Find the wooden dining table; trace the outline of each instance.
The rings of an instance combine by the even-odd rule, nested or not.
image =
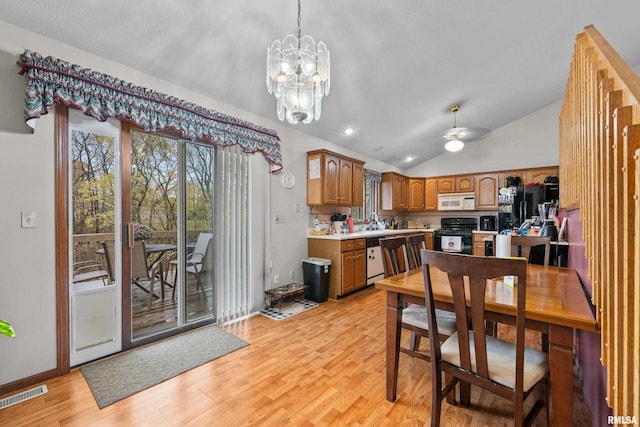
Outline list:
[[[548,334],[550,378],[553,425],[564,426],[573,424],[573,347],[575,330],[598,331],[598,326],[576,271],[570,268],[529,264],[527,271],[525,316],[527,328]],[[407,303],[425,305],[422,267],[401,274],[382,279],[375,284],[376,288],[385,290],[387,294],[386,315],[386,399],[392,402],[396,400],[402,309]],[[488,320],[515,325],[516,302],[514,289],[499,279],[488,281],[485,302]],[[453,299],[446,274],[435,268],[431,268],[431,277],[436,308],[453,311]]]

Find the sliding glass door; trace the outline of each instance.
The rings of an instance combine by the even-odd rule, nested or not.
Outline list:
[[[74,110],[69,110],[69,257],[70,365],[74,366],[88,361],[179,332],[193,324],[214,322],[214,206],[215,148],[180,139],[147,133],[124,122],[112,121],[101,123]]]
[[[120,221],[120,201],[119,197],[121,181],[120,154],[120,125],[118,121],[99,122],[76,111],[69,111],[68,142],[69,209],[68,214],[70,275],[69,279],[70,365],[74,366],[122,350],[121,324],[122,308],[120,303],[122,294],[119,277],[122,272],[116,264],[107,265],[105,258],[103,241],[115,242],[117,248],[120,243],[120,234],[115,232]]]
[[[184,191],[186,199],[184,228],[186,232],[185,262],[180,265],[179,272],[184,284],[186,305],[185,321],[189,322],[212,317],[214,312],[214,284],[213,277],[214,255],[213,247],[214,213],[214,149],[209,146],[199,145],[187,142],[185,146],[185,186]]]

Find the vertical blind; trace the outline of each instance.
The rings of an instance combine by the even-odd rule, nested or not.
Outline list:
[[[249,166],[248,156],[238,145],[229,147],[218,147],[216,165],[218,184],[216,188],[218,192],[216,198],[216,238],[217,268],[216,273],[217,319],[220,324],[251,314],[250,258],[249,253],[250,234],[249,219]]]

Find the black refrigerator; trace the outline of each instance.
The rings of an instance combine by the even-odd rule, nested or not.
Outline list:
[[[507,187],[499,189],[498,199],[499,203],[498,226],[498,231],[509,229],[519,228],[526,220],[539,215],[538,208],[538,204],[547,203],[552,203],[558,205],[558,197],[559,187],[557,183],[552,184],[544,184],[527,186]]]

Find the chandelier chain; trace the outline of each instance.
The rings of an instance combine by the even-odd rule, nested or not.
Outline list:
[[[300,48],[301,30],[301,0],[298,0],[298,6],[297,25],[297,32],[298,44],[298,48]]]

